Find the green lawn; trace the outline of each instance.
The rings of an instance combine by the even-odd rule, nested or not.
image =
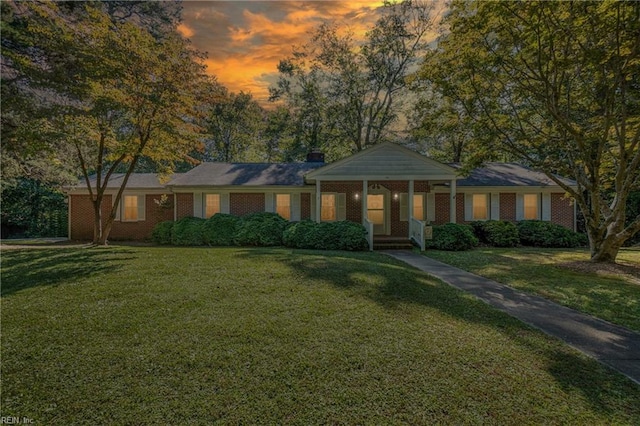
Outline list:
[[[588,262],[589,256],[587,251],[582,249],[563,249],[511,248],[507,249],[489,248],[480,248],[463,252],[449,252],[430,250],[426,252],[427,256],[530,293],[536,294],[561,304],[640,332],[640,249],[622,249],[618,258],[619,266],[595,265]]]
[[[28,417],[36,424],[194,424],[399,424],[640,424],[640,387],[585,356],[452,288],[381,254],[298,251],[285,250],[133,247],[4,250],[2,256],[2,416]]]

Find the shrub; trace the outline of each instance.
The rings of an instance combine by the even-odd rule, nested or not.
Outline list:
[[[517,226],[511,222],[490,220],[491,221],[479,221],[471,223],[474,233],[480,242],[497,247],[514,247],[518,245],[520,241]]]
[[[282,245],[283,232],[287,226],[288,222],[276,213],[268,213],[256,213],[247,215],[243,217],[237,229],[235,236],[235,242],[240,245],[259,246],[277,246]]]
[[[315,222],[307,220],[293,224],[286,229],[283,236],[283,241],[285,245],[289,247],[325,250],[341,250],[356,251],[368,249],[368,244],[366,236],[366,229],[360,224],[348,221],[315,223]]]
[[[457,251],[468,250],[478,245],[478,240],[473,233],[472,227],[468,225],[464,225],[451,223],[433,226],[433,240],[427,240],[427,244],[429,248],[433,248],[441,250]]]
[[[157,244],[161,244],[166,245],[171,244],[172,236],[172,230],[174,225],[174,221],[165,221],[157,224],[152,231],[152,241]]]
[[[171,243],[175,245],[195,246],[204,244],[203,237],[203,227],[205,219],[193,217],[186,217],[179,220],[174,224],[171,235]]]
[[[214,246],[230,246],[235,244],[234,238],[241,220],[239,217],[228,214],[217,213],[205,221],[203,225],[203,243]]]
[[[585,245],[587,241],[585,235],[579,234],[564,227],[551,222],[535,220],[527,220],[518,222],[517,227],[521,244],[530,246],[554,248],[577,247]]]

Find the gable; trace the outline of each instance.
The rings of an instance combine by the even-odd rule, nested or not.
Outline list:
[[[360,180],[364,179],[375,180],[413,179],[420,180],[447,180],[456,179],[456,169],[421,155],[397,144],[389,143],[382,143],[339,161],[325,166],[306,175],[307,182],[313,182],[317,180]]]

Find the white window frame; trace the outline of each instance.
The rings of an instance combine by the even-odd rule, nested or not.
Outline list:
[[[291,220],[293,213],[293,199],[292,194],[288,193],[278,193],[274,194],[274,212],[278,214],[285,219],[289,221],[291,221]],[[278,197],[281,197],[279,196],[284,196],[288,197],[288,215],[284,216],[278,211],[279,207],[278,202]]]
[[[408,203],[408,193],[399,193],[400,211],[400,221],[405,222],[409,220]],[[418,196],[422,196],[422,203],[423,217],[417,220],[427,221],[427,211],[426,207],[427,205],[426,201],[427,197],[427,194],[423,192],[414,192],[414,197]],[[413,202],[414,209],[417,204],[415,202],[415,197]],[[411,215],[413,217],[413,211]]]
[[[534,193],[524,193],[522,198],[523,202],[523,208],[522,212],[523,216],[523,220],[540,220],[541,216],[540,214],[541,212],[540,194]],[[535,200],[535,217],[527,217],[527,208],[526,201],[527,203],[527,198]]]
[[[472,221],[486,221],[490,219],[490,199],[488,193],[475,193],[471,195],[471,217]],[[476,203],[475,201],[477,196],[483,196],[485,201],[485,212],[484,217],[480,218],[476,217]]]
[[[132,194],[123,194],[120,201],[119,212],[119,218],[121,222],[140,222],[146,220],[145,215],[145,198],[146,198],[144,194]],[[126,200],[129,198],[136,198],[136,219],[126,219]]]
[[[222,213],[222,195],[219,193],[203,193],[202,198],[202,217],[206,219],[207,219],[218,213]],[[218,198],[218,211],[210,215],[207,214],[207,210],[208,206],[207,201],[208,196],[217,196]]]

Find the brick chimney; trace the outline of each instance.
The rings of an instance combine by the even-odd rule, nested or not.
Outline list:
[[[319,150],[320,149],[314,148],[311,152],[307,154],[307,159],[305,160],[309,163],[324,163],[324,153]]]

